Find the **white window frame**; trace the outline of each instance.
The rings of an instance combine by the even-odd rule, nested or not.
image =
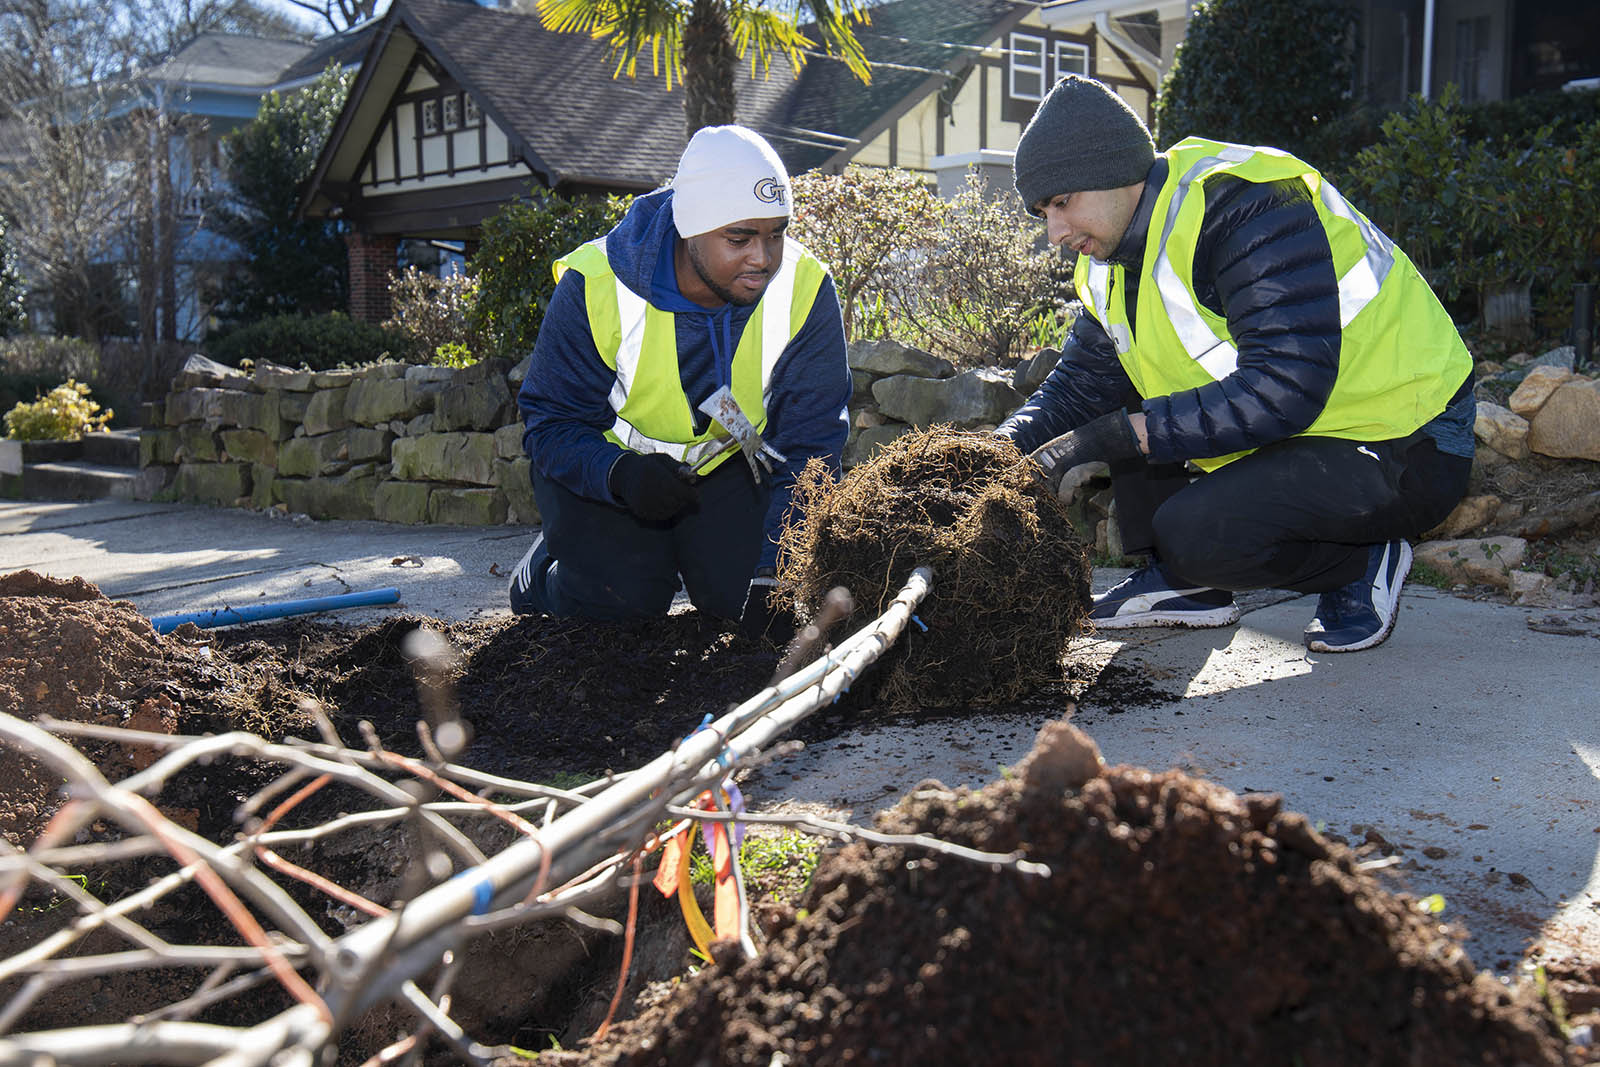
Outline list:
[[[1088,45],[1065,40],[1054,41],[1053,57],[1055,80],[1058,82],[1068,74],[1079,74],[1086,77],[1090,76],[1090,57]],[[1062,57],[1066,53],[1070,53],[1081,60],[1081,69],[1063,69]]]
[[[1008,53],[1008,92],[1013,99],[1040,101],[1048,87],[1046,39],[1037,35],[1015,32],[1010,35]],[[1037,76],[1039,89],[1033,93],[1019,91],[1017,84],[1019,74]],[[1037,44],[1037,67],[1022,62],[1024,43]],[[1032,58],[1035,53],[1030,49],[1026,58]]]
[[[448,94],[442,98],[441,108],[442,120],[442,128],[447,131],[457,130],[462,127],[460,99],[457,94]]]
[[[470,94],[463,94],[463,126],[476,127],[481,121],[481,112],[475,98]]]
[[[426,136],[437,134],[440,130],[439,102],[437,98],[421,101],[420,111],[421,135]]]

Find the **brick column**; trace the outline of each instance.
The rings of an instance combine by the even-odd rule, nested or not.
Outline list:
[[[389,277],[397,268],[398,238],[391,236],[376,236],[352,230],[345,234],[349,272],[349,310],[352,317],[360,321],[378,323],[390,317]]]

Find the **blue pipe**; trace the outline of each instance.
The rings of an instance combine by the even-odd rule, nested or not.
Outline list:
[[[398,589],[390,588],[238,607],[152,617],[150,621],[158,634],[166,634],[187,621],[203,628],[216,627],[330,610],[395,603],[400,599]]]

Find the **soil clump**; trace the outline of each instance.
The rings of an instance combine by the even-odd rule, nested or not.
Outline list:
[[[933,591],[917,610],[918,631],[889,651],[876,665],[871,701],[890,709],[985,705],[1011,700],[1041,685],[1061,680],[1061,656],[1082,627],[1090,602],[1090,563],[1064,508],[1024,455],[1010,443],[989,435],[937,427],[903,434],[835,483],[818,464],[805,470],[795,491],[806,518],[786,532],[780,545],[779,583],[794,594],[802,620],[816,616],[829,589],[843,585],[855,600],[856,612],[844,625],[846,633],[880,614],[919,565],[933,569]]]
[[[924,834],[996,853],[1020,852],[1052,869],[1049,878],[1002,871],[918,850],[850,845],[823,859],[793,921],[751,962],[726,954],[658,1004],[584,1050],[542,1054],[540,1065],[825,1064],[868,1062],[909,1067],[929,1063],[1102,1064],[1176,1061],[1194,1065],[1563,1064],[1567,1049],[1555,1017],[1527,988],[1511,989],[1475,971],[1455,936],[1404,898],[1385,892],[1348,849],[1324,839],[1270,795],[1241,796],[1182,773],[1102,766],[1092,741],[1066,723],[1049,724],[1016,777],[973,792],[926,782],[879,820],[882,831]]]

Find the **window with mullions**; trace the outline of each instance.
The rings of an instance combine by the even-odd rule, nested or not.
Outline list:
[[[481,121],[481,112],[474,98],[469,94],[463,94],[464,110],[464,125],[475,128]]]
[[[1089,73],[1089,51],[1087,45],[1066,41],[1055,41],[1054,46],[1054,59],[1055,63],[1054,80],[1058,81],[1071,73],[1086,77]]]
[[[421,122],[421,131],[424,136],[440,133],[440,122],[439,103],[437,99],[422,101],[420,106]]]
[[[1037,101],[1042,100],[1045,88],[1045,40],[1037,36],[1019,33],[1012,33],[1010,39],[1008,95],[1014,99]]]
[[[443,97],[442,104],[443,128],[447,130],[454,130],[460,128],[461,124],[460,97],[456,94],[451,94]]]

